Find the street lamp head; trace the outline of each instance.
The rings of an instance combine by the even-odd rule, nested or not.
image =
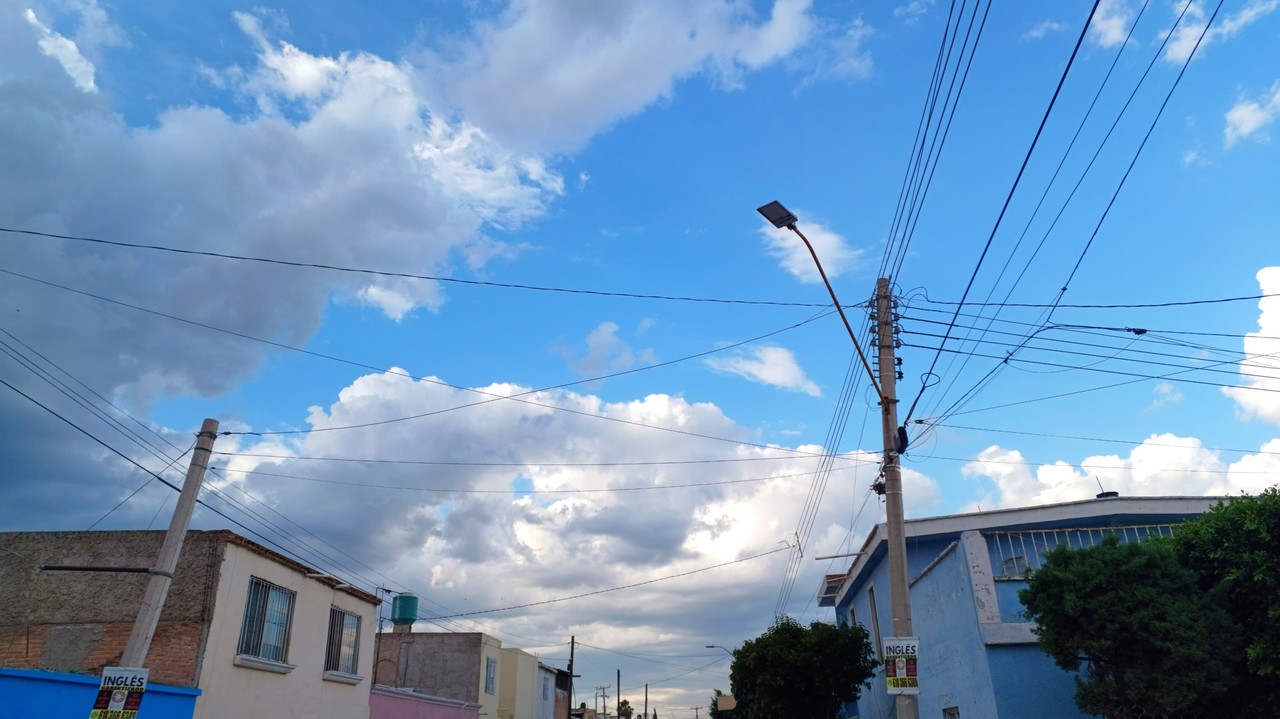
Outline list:
[[[792,229],[797,221],[797,218],[779,202],[775,200],[763,206],[758,208],[758,212],[762,215],[777,228],[781,229],[785,228]]]

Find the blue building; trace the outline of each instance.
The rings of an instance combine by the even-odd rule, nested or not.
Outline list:
[[[1169,536],[1174,525],[1200,515],[1220,500],[1212,497],[1100,497],[1085,501],[909,520],[904,525],[914,637],[919,637],[920,719],[1078,719],[1085,716],[1074,706],[1074,679],[1041,651],[1017,596],[1048,550],[1060,544],[1086,548],[1113,534],[1123,541],[1137,541],[1152,535]],[[883,661],[883,639],[892,636],[886,524],[875,526],[847,573],[827,576],[819,595],[819,605],[834,607],[838,624],[858,623],[865,627]],[[846,707],[845,717],[876,719],[895,717],[894,697],[888,695],[883,664],[857,703]]]

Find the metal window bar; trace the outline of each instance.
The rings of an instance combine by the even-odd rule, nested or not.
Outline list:
[[[337,607],[331,607],[328,639],[326,651],[325,670],[356,674],[358,650],[360,617]]]
[[[237,649],[237,653],[280,662],[286,661],[291,627],[291,619],[296,593],[252,576],[249,586],[244,618]]]
[[[998,580],[1018,580],[1026,578],[1041,566],[1043,554],[1062,544],[1076,548],[1088,548],[1096,545],[1108,536],[1115,536],[1122,543],[1144,540],[1152,536],[1171,537],[1175,526],[1170,524],[1151,524],[1114,527],[995,531],[983,532],[994,555],[994,578]]]

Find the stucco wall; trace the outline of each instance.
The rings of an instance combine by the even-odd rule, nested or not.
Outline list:
[[[163,539],[163,531],[120,531],[116,532],[34,532],[0,533],[0,602],[0,665],[39,668],[90,675],[100,674],[102,667],[118,665],[150,575],[94,572],[40,571],[41,564],[60,565],[151,567],[155,564]],[[216,532],[191,531],[186,536],[179,562],[145,664],[151,671],[151,681],[179,686],[195,686],[200,670],[199,660],[212,610],[222,549]]]
[[[195,719],[220,719],[226,717],[288,719],[368,719],[377,606],[308,577],[302,572],[241,546],[227,545],[220,576],[200,685],[204,692],[197,704]],[[285,675],[234,664],[251,577],[256,577],[297,592],[286,662],[297,667]],[[330,610],[333,605],[361,616],[359,648],[356,671],[364,680],[355,686],[323,679]]]
[[[1073,675],[1057,667],[1051,659],[1035,645],[991,646],[988,651],[988,659],[998,715],[1002,719],[1085,719],[1091,715],[1081,713],[1074,703],[1074,684]]]
[[[538,687],[540,672],[536,657],[522,650],[511,648],[506,648],[501,651],[498,714],[499,719],[537,719],[537,709]]]

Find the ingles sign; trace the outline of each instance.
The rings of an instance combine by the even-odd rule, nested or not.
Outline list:
[[[99,692],[88,719],[136,719],[146,688],[149,670],[140,668],[105,667],[103,673]]]
[[[884,638],[883,649],[888,695],[907,694],[919,694],[919,686],[917,670],[918,663],[919,643],[916,637]]]

